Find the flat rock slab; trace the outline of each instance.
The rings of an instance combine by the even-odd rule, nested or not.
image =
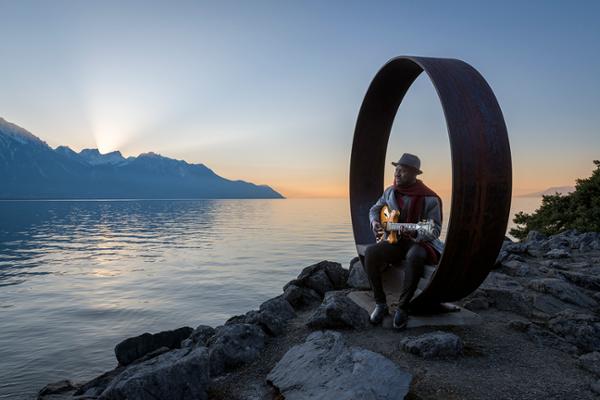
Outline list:
[[[309,334],[304,343],[291,347],[269,373],[266,380],[277,389],[286,400],[302,400],[306,399],[317,400],[401,400],[405,398],[412,380],[412,375],[381,354],[358,347],[348,345],[339,331],[321,330]]]
[[[480,324],[482,320],[478,314],[466,309],[452,304],[453,307],[458,307],[461,311],[449,312],[440,314],[424,315],[416,315],[410,314],[407,324],[407,329],[425,326],[459,326]],[[375,306],[375,302],[371,291],[353,291],[348,294],[348,297],[361,307],[365,309],[369,314]],[[400,294],[392,293],[386,293],[387,301],[390,306],[391,315],[385,318],[382,323],[382,327],[392,328],[392,317],[396,307],[396,302]]]

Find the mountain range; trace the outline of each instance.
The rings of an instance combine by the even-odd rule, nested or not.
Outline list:
[[[84,149],[77,152],[66,146],[59,146],[53,149],[45,142],[25,129],[0,118],[0,199],[91,199],[142,198],[146,199],[201,198],[285,198],[267,185],[258,185],[241,180],[229,180],[218,175],[203,164],[191,164],[185,161],[173,159],[151,152],[125,158],[119,151],[102,154],[96,149]]]
[[[531,193],[520,195],[516,197],[541,197],[544,195],[553,195],[557,193],[561,194],[562,195],[566,195],[574,191],[575,191],[575,187],[571,186],[558,186],[554,187],[551,187],[542,191]]]

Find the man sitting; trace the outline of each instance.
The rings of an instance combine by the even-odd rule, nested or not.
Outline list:
[[[380,210],[386,205],[391,210],[400,210],[399,222],[415,223],[424,219],[433,221],[434,225],[433,233],[428,235],[417,235],[416,231],[400,230],[398,242],[392,244],[385,240],[370,245],[366,248],[364,257],[366,270],[374,295],[376,305],[370,316],[371,323],[376,324],[381,323],[385,315],[390,314],[380,275],[389,263],[399,262],[406,258],[406,265],[398,307],[393,319],[393,327],[398,330],[405,329],[408,318],[408,306],[417,288],[419,280],[423,274],[424,264],[438,264],[444,244],[439,238],[442,221],[442,199],[420,180],[415,177],[423,172],[420,169],[420,159],[411,153],[404,153],[398,162],[391,162],[395,167],[394,184],[386,188],[376,203],[370,208],[369,215],[372,230],[377,238],[384,233],[380,218]]]

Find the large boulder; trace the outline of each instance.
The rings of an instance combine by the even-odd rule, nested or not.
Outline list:
[[[288,286],[293,285],[310,288],[317,292],[321,297],[328,291],[346,288],[349,271],[345,269],[338,263],[325,260],[304,268],[298,276],[297,278],[287,283],[283,288],[284,292]]]
[[[311,308],[321,303],[322,297],[316,291],[310,288],[294,285],[296,284],[291,284],[287,285],[284,291],[283,296],[294,309],[298,310],[302,309]]]
[[[285,321],[296,317],[297,315],[294,309],[291,305],[282,294],[281,294],[262,303],[259,307],[259,311],[268,311],[276,315],[281,319]]]
[[[234,323],[220,326],[216,328],[215,333],[208,341],[210,366],[210,372],[211,376],[218,376],[243,364],[248,363],[258,358],[265,345],[265,335],[262,329],[255,325],[244,323]]]
[[[307,326],[313,329],[336,328],[351,328],[360,329],[369,326],[369,315],[366,310],[359,306],[346,295],[345,291],[331,291],[326,293],[323,301],[319,307],[314,311],[307,323]]]
[[[463,353],[463,344],[460,337],[451,333],[440,331],[436,331],[421,335],[403,338],[400,342],[400,347],[405,351],[422,357],[427,359],[436,358],[455,358]]]
[[[358,256],[350,261],[349,273],[347,282],[347,286],[358,289],[363,289],[367,290],[371,288],[369,280],[365,270]]]
[[[175,330],[163,331],[155,334],[151,334],[147,332],[137,336],[126,339],[116,345],[114,351],[117,359],[120,365],[127,365],[147,354],[152,352],[162,347],[166,347],[170,349],[180,348],[182,341],[190,336],[193,331],[192,327],[182,327]]]
[[[307,336],[305,343],[291,347],[267,376],[267,382],[276,387],[286,400],[334,400],[403,400],[408,392],[412,378],[410,374],[382,355],[362,348],[347,346],[340,332],[330,331],[316,331]]]
[[[195,400],[208,399],[207,391],[209,383],[209,371],[208,352],[206,348],[201,346],[191,350],[187,349],[179,349],[173,350],[141,363],[137,363],[128,367],[110,382],[99,398],[107,400],[123,400],[127,399],[146,400],[164,399]]]

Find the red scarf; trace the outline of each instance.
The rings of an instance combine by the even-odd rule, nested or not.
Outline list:
[[[443,221],[442,208],[442,199],[431,189],[424,184],[420,179],[416,179],[416,182],[410,185],[404,186],[394,186],[396,200],[401,211],[404,206],[402,196],[406,195],[410,196],[410,200],[408,212],[406,214],[406,220],[398,222],[404,222],[415,223],[419,221],[424,205],[424,196],[433,196],[437,197],[440,204],[440,215],[441,221]],[[439,261],[439,255],[438,253],[429,242],[420,242],[419,244],[424,247],[428,254],[428,263],[433,264],[437,264]]]

